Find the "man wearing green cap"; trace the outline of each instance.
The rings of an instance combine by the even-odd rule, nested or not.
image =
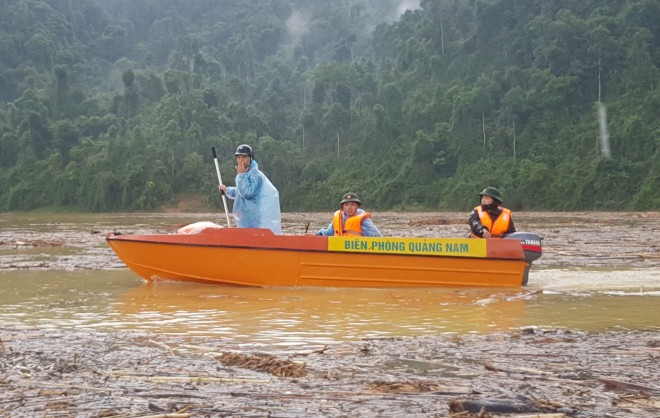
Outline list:
[[[479,238],[498,238],[506,235],[515,232],[515,227],[512,219],[510,210],[502,207],[502,196],[499,190],[494,187],[486,187],[479,195],[481,198],[481,205],[474,208],[470,215],[469,222],[472,236]]]
[[[336,211],[331,222],[327,228],[320,229],[316,234],[322,236],[352,236],[375,237],[382,237],[382,235],[371,219],[371,215],[363,210],[358,208],[362,203],[355,193],[348,192],[344,195],[339,203],[342,210]]]

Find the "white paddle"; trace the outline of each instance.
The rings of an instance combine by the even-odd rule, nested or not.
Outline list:
[[[216,147],[211,147],[213,155],[216,170],[219,183],[219,185],[223,185],[223,184],[220,171],[216,153],[215,148]],[[222,199],[224,207],[227,223],[229,228],[230,226],[231,229],[231,225],[228,211],[226,199],[225,194],[222,194]]]

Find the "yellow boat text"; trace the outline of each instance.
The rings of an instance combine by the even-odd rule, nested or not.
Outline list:
[[[328,237],[328,251],[353,252],[382,253],[399,254],[432,255],[476,257],[486,257],[486,240],[470,239],[454,239],[450,238],[442,239],[410,238],[371,238],[349,237]]]

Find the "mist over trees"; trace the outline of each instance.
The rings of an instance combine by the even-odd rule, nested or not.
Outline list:
[[[0,0],[0,211],[64,208],[84,211],[153,210],[182,194],[201,194],[221,208],[210,147],[217,149],[225,183],[233,184],[234,149],[243,142],[252,145],[261,168],[280,191],[283,211],[327,210],[335,208],[341,195],[349,190],[358,193],[368,209],[470,209],[477,203],[477,192],[489,185],[502,189],[506,205],[514,209],[577,210],[658,210],[660,206],[660,2],[649,0],[423,0],[419,2],[387,0]],[[609,155],[603,151],[598,107],[606,108]]]

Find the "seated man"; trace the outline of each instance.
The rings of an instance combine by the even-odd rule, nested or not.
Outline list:
[[[342,210],[336,211],[332,221],[327,228],[319,230],[315,235],[326,236],[352,236],[375,237],[382,237],[382,235],[371,219],[371,215],[363,210],[358,208],[361,204],[360,199],[353,193],[346,193],[339,203]]]
[[[478,238],[498,238],[511,233],[515,232],[515,227],[512,219],[510,210],[502,207],[502,196],[498,189],[494,187],[486,187],[479,195],[481,198],[481,205],[474,208],[470,215],[469,222],[472,236]]]

